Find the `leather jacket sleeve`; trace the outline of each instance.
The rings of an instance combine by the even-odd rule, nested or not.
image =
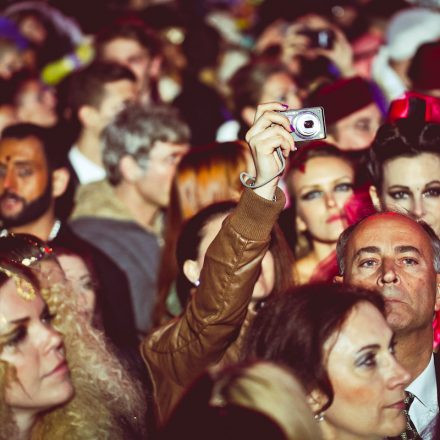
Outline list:
[[[176,402],[183,390],[187,386],[207,367],[220,361],[226,350],[237,337],[245,317],[252,294],[254,285],[259,275],[261,262],[269,245],[271,230],[285,204],[285,199],[281,190],[277,190],[275,202],[260,197],[251,190],[246,188],[236,209],[224,222],[219,233],[210,246],[206,254],[200,280],[200,285],[181,316],[158,328],[143,341],[141,348],[142,354],[150,371],[161,419]]]

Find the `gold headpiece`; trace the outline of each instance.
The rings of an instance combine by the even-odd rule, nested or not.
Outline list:
[[[7,269],[3,267],[0,267],[0,271],[6,274],[10,279],[11,277],[14,282],[17,290],[17,294],[24,299],[29,301],[34,299],[36,296],[35,288],[30,282],[16,274]]]

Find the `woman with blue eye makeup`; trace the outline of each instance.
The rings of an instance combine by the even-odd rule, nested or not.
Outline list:
[[[355,176],[355,166],[349,155],[339,150],[332,145],[318,140],[302,147],[294,155],[285,178],[292,205],[293,215],[290,221],[290,228],[296,228],[299,245],[302,238],[306,237],[306,246],[296,251],[298,259],[296,267],[298,277],[300,284],[315,280],[325,280],[326,274],[320,273],[328,271],[321,265],[326,265],[328,260],[331,267],[334,260],[333,255],[339,235],[348,225],[350,218],[345,207],[354,194]]]
[[[398,435],[404,431],[406,419],[404,413],[404,387],[410,382],[410,375],[396,360],[394,354],[394,335],[385,319],[385,306],[383,298],[377,293],[343,284],[310,284],[290,289],[281,296],[269,298],[252,324],[247,336],[246,353],[248,357],[261,359],[280,363],[290,368],[306,391],[307,401],[321,430],[324,440],[380,440]]]

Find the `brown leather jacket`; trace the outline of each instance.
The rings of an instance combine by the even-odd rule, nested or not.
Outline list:
[[[237,339],[246,316],[254,285],[259,275],[261,262],[268,247],[272,228],[285,204],[285,199],[281,190],[277,190],[275,203],[260,197],[251,190],[246,188],[236,209],[225,221],[220,232],[210,246],[206,254],[200,280],[200,286],[181,316],[158,328],[145,338],[141,346],[142,354],[150,372],[156,404],[157,416],[160,422],[164,422],[188,385],[210,365],[237,360],[242,337]]]

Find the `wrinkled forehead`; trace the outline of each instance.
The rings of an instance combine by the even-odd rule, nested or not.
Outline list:
[[[381,213],[370,217],[361,222],[353,232],[347,244],[347,250],[348,254],[355,254],[360,248],[367,247],[377,247],[381,249],[389,247],[393,248],[397,246],[412,246],[416,248],[421,252],[425,254],[432,253],[432,247],[430,238],[427,233],[420,224],[408,217],[399,213],[389,212],[387,213]]]

